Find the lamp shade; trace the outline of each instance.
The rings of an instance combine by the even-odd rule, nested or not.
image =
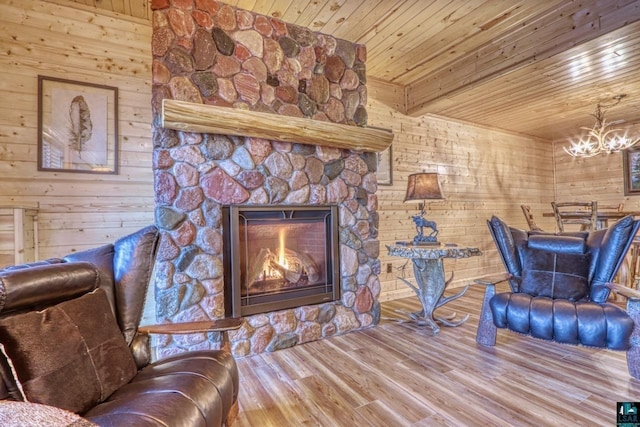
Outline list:
[[[415,174],[409,175],[408,180],[406,193],[404,202],[416,200],[435,199],[443,199],[442,190],[439,182],[437,173],[417,173]]]

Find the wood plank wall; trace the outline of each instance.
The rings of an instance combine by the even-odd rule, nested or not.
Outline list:
[[[40,255],[45,258],[106,243],[153,221],[153,178],[151,168],[151,84],[150,21],[136,19],[60,0],[0,0],[0,67],[3,71],[0,88],[4,100],[0,110],[0,205],[40,203]],[[387,256],[383,245],[411,238],[416,233],[409,217],[417,211],[417,203],[403,204],[407,175],[414,172],[435,171],[440,172],[446,200],[428,204],[429,216],[439,223],[441,241],[478,246],[485,252],[485,256],[445,262],[448,274],[455,268],[454,285],[462,285],[481,275],[500,270],[499,262],[488,236],[485,220],[495,213],[516,226],[526,226],[519,203],[530,203],[536,213],[546,209],[553,198],[553,150],[549,142],[439,118],[428,117],[412,118],[403,114],[404,99],[400,87],[369,79],[369,124],[393,129],[396,135],[393,147],[393,185],[379,187],[382,301],[412,294],[396,276],[412,277],[411,265],[404,260]],[[117,86],[120,90],[120,174],[116,176],[39,172],[36,167],[37,121],[37,74]],[[386,273],[387,264],[391,264],[392,273]]]
[[[447,276],[455,270],[455,276],[451,286],[461,286],[471,282],[476,277],[501,271],[501,266],[486,226],[486,220],[495,214],[514,226],[526,228],[526,223],[520,207],[522,203],[530,204],[535,214],[549,209],[553,197],[553,158],[552,145],[547,141],[440,118],[426,116],[415,118],[402,114],[402,91],[399,86],[368,79],[368,112],[370,125],[394,129],[395,137],[392,145],[393,169],[393,182],[391,186],[379,186],[378,191],[380,210],[380,231],[382,272],[380,276],[382,300],[411,295],[412,291],[396,276],[413,277],[412,266],[403,259],[388,257],[385,245],[400,240],[409,240],[416,234],[410,216],[417,212],[417,203],[402,203],[406,189],[407,175],[418,172],[439,172],[445,200],[428,203],[428,217],[438,223],[440,241],[480,247],[485,256],[459,260],[444,260]],[[554,220],[540,217],[538,223],[544,228],[554,230]],[[387,265],[391,263],[391,273],[387,273]]]
[[[108,12],[95,13],[97,9],[59,0],[53,2],[34,0],[0,0],[0,88],[2,101],[0,108],[0,206],[39,204],[40,258],[48,258],[103,244],[153,222],[153,177],[151,167],[151,54],[150,50],[151,22]],[[76,173],[59,173],[37,171],[37,75],[42,75],[119,87],[119,118],[120,172],[117,176]]]
[[[640,195],[624,196],[624,185],[623,156],[621,152],[608,155],[600,155],[592,158],[578,159],[572,157],[564,152],[563,147],[568,145],[567,141],[563,140],[554,141],[554,174],[556,178],[555,193],[556,200],[581,201],[597,200],[600,205],[608,205],[615,206],[622,203],[625,210],[634,211],[640,211]],[[630,135],[637,135],[640,131],[640,125],[630,128]]]

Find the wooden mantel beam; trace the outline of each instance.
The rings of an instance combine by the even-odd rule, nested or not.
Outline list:
[[[584,2],[568,2],[553,10],[546,10],[535,18],[524,22],[517,28],[475,50],[470,51],[456,61],[436,70],[424,78],[411,83],[405,87],[407,115],[418,116],[428,113],[438,113],[439,108],[452,102],[452,98],[466,91],[477,88],[490,81],[507,77],[510,73],[529,67],[534,67],[542,61],[640,20],[640,4],[636,1],[625,0],[617,1],[596,1],[591,0]]]
[[[393,139],[393,133],[389,130],[377,128],[365,128],[303,118],[284,116],[266,113],[165,99],[163,103],[162,116],[162,127],[189,132],[220,134],[254,137],[278,141],[318,145],[361,151],[381,152],[388,148]]]

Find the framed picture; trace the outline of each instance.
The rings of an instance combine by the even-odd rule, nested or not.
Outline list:
[[[386,150],[377,153],[378,161],[377,177],[377,181],[378,185],[392,185],[392,146],[390,145]]]
[[[38,77],[38,170],[48,171],[109,174],[118,174],[118,89],[114,87],[41,76]]]
[[[640,148],[630,148],[623,151],[624,195],[640,195]]]

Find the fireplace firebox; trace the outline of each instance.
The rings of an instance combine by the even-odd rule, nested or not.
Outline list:
[[[225,316],[238,317],[336,300],[340,299],[339,269],[338,218],[336,206],[229,206],[223,208],[225,292]]]

